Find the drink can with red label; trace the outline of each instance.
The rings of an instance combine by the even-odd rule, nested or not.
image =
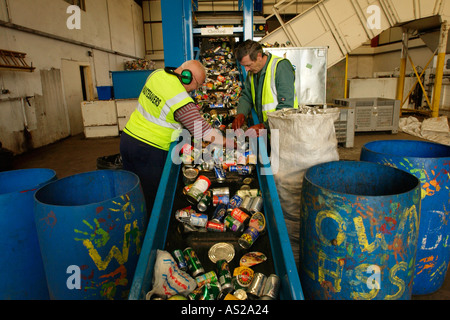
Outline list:
[[[238,208],[235,208],[231,211],[230,215],[237,220],[242,223],[245,224],[250,220],[250,216],[242,210]]]
[[[208,221],[206,225],[206,229],[209,231],[218,232],[225,232],[226,230],[226,228],[224,224],[222,223],[212,221]]]
[[[223,203],[227,205],[228,205],[229,201],[229,196],[227,195],[214,195],[212,199],[213,206],[217,206],[218,204]]]

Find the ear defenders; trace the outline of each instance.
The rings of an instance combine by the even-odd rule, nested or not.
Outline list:
[[[177,73],[174,71],[176,68],[169,67],[165,67],[164,69],[166,73],[168,73],[177,76],[183,84],[188,85],[192,82],[193,78],[192,72],[190,70],[186,69],[181,72],[181,74]]]

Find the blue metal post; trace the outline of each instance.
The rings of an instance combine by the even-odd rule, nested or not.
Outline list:
[[[180,65],[185,61],[193,58],[193,47],[192,24],[192,7],[191,0],[171,0],[169,1],[161,1],[161,8],[163,31],[164,55],[165,65],[168,66],[176,67]]]
[[[183,19],[184,29],[183,27],[184,32],[185,54],[185,60],[192,60],[194,57],[193,33],[192,18],[192,4],[191,0],[183,0]]]
[[[243,30],[244,40],[253,39],[253,0],[240,0],[243,1],[243,24],[244,22]]]

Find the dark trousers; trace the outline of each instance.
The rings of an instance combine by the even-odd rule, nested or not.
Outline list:
[[[154,202],[168,153],[169,152],[154,147],[140,141],[130,136],[123,132],[121,136],[120,145],[120,149],[123,165],[123,169],[134,173],[139,177],[145,198],[148,215],[150,217]]]

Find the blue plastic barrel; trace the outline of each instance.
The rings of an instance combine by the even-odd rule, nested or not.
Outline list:
[[[51,181],[56,180],[56,172],[50,169],[25,169],[0,172],[0,289],[0,300],[44,300],[49,299],[49,295],[34,220],[34,194],[39,187]]]
[[[364,144],[361,153],[361,160],[369,161],[383,164],[403,170],[416,176],[421,182],[421,194],[422,200],[420,217],[419,243],[416,261],[413,294],[417,295],[433,293],[443,286],[450,258],[450,225],[449,221],[450,201],[450,184],[449,180],[450,168],[450,147],[432,142],[408,140],[383,140]]]
[[[418,237],[420,201],[420,181],[409,173],[390,167],[368,162],[348,161],[336,161],[313,166],[306,171],[303,182],[300,215],[300,277],[304,294],[309,299],[355,300],[364,299],[410,299]]]
[[[148,221],[144,199],[138,176],[125,170],[99,170],[70,176],[51,183],[39,189],[35,195],[35,221],[51,300],[73,300],[126,299],[133,279]]]

